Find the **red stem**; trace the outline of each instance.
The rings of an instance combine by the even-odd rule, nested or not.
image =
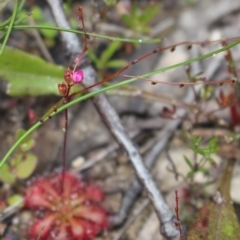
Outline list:
[[[178,192],[179,191],[175,190],[175,195],[176,195],[175,199],[176,203],[175,212],[177,220],[177,223],[176,221],[175,225],[179,230],[180,236],[180,240],[184,239],[183,238],[183,235],[181,227],[181,225],[179,217],[179,203]]]

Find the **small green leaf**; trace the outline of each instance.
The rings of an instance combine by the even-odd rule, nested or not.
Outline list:
[[[94,52],[93,49],[88,49],[87,53],[89,58],[90,58],[91,61],[95,64],[98,69],[100,69],[101,63],[97,56]]]
[[[29,150],[35,145],[35,141],[29,137],[27,138],[26,138],[24,142],[20,145],[21,150],[24,152]],[[27,131],[23,129],[19,129],[17,132],[16,137],[16,141],[22,137],[26,132]]]
[[[44,18],[41,8],[37,6],[34,6],[31,10],[32,13],[33,11],[33,15],[32,15],[34,19],[34,20],[39,21],[44,19]]]
[[[214,88],[211,86],[203,86],[205,87],[201,88],[200,94],[201,98],[205,100],[209,99],[212,95],[214,91]]]
[[[160,4],[156,4],[158,5],[149,6],[143,10],[141,16],[139,18],[139,22],[140,20],[141,24],[145,24],[145,25],[149,23],[156,15],[156,14],[160,12]]]
[[[216,138],[212,138],[209,143],[208,145],[209,151],[210,154],[219,152],[218,141],[219,141],[218,138],[214,137]]]
[[[22,151],[25,152],[29,150],[34,147],[35,143],[36,142],[32,139],[28,139],[30,140],[24,141],[23,145],[22,143],[21,146],[20,145]]]
[[[206,168],[199,168],[198,171],[205,173],[209,173],[210,171],[210,169]]]
[[[124,60],[118,59],[114,60],[112,60],[107,63],[106,67],[109,68],[120,68],[126,66],[128,62]]]
[[[130,28],[134,27],[133,26],[133,21],[131,21],[131,19],[130,15],[125,14],[123,15],[122,16],[122,21]]]
[[[6,89],[7,89],[5,93],[12,96],[34,96],[47,95],[52,94],[59,95],[57,84],[63,82],[64,68],[55,65],[47,62],[38,57],[31,55],[19,50],[8,47],[5,47],[4,51],[0,57],[0,79],[7,82],[5,83],[7,84]]]
[[[187,164],[190,168],[192,170],[194,170],[194,168],[190,160],[184,155],[184,159]]]
[[[190,147],[194,152],[199,154],[205,157],[207,155],[205,150],[200,148],[197,146],[190,146]]]
[[[213,158],[209,157],[206,159],[213,165],[211,166],[216,166],[217,165],[215,160]]]
[[[15,170],[16,172],[16,177],[20,178],[21,179],[25,179],[29,177],[32,174],[36,167],[37,163],[37,157],[34,155],[30,153],[28,153],[27,155],[26,153],[26,158],[18,164],[18,165]]]
[[[192,178],[194,176],[195,172],[193,171],[191,171],[187,173],[187,178]]]
[[[15,194],[11,196],[7,199],[7,202],[9,206],[18,205],[19,207],[23,207],[24,203],[23,205],[23,200],[24,200],[23,196],[22,196],[18,194]]]
[[[105,4],[108,6],[112,6],[116,4],[117,0],[104,0]]]
[[[27,131],[23,129],[19,129],[17,132],[16,137],[16,141],[22,137],[26,132]]]
[[[46,29],[40,29],[40,31],[43,35],[44,36],[47,38],[53,39],[57,36],[58,32],[56,31],[54,31]],[[41,24],[44,28],[44,26],[49,27],[54,27],[55,25],[50,22],[49,22],[45,21],[47,22],[42,22]]]
[[[12,174],[8,165],[6,164],[4,164],[0,169],[0,180],[6,183],[12,184],[14,183],[16,179],[14,175]]]
[[[195,145],[197,145],[201,142],[202,138],[203,137],[197,136],[193,136],[192,139]]]
[[[101,55],[100,60],[100,61],[106,64],[111,58],[116,51],[121,47],[122,43],[123,42],[117,41],[113,41],[113,43],[112,41]]]
[[[194,4],[196,1],[197,0],[185,0],[186,3],[190,5]]]

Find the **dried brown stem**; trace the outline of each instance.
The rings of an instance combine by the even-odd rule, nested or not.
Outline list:
[[[179,215],[179,201],[178,192],[179,191],[175,190],[175,199],[176,203],[175,212],[177,220],[177,222],[175,222],[175,226],[179,229],[180,235],[180,240],[183,240],[183,237],[181,225]]]

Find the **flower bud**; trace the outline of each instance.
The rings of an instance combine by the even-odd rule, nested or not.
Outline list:
[[[71,84],[72,82],[72,74],[73,74],[71,70],[69,69],[68,69],[65,71],[64,78],[66,82],[66,83]]]
[[[62,96],[65,96],[67,93],[67,85],[64,83],[60,84],[58,84],[58,88],[59,92]]]

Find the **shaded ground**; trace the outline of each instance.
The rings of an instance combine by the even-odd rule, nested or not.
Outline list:
[[[87,178],[98,182],[107,193],[106,205],[111,212],[118,212],[125,193],[135,176],[134,170],[121,148],[117,146],[100,118],[91,101],[87,101],[69,110],[70,116],[67,146],[67,161],[69,166],[73,171],[77,171]],[[197,1],[193,4],[188,4],[183,1],[168,3],[151,24],[152,29],[163,29],[155,32],[152,37],[160,37],[164,39],[162,45],[166,46],[183,41],[226,38],[239,35],[240,1],[231,1],[231,5],[227,0],[213,1]],[[123,124],[139,148],[144,160],[158,142],[162,133],[171,120],[160,117],[164,106],[171,107],[172,103],[182,102],[191,88],[157,84],[153,86],[147,81],[138,81],[133,85],[138,89],[146,91],[146,93],[127,92],[123,93],[119,90],[108,93],[110,101],[121,117]],[[193,124],[183,120],[181,127],[176,129],[171,140],[155,160],[155,164],[152,173],[159,187],[163,191],[170,206],[174,209],[175,205],[174,189],[183,190],[189,186],[181,175],[186,176],[188,168],[183,156],[193,159],[193,154],[185,140],[189,135],[201,135],[206,142],[211,137],[216,135],[223,137],[229,133],[229,129],[211,119],[206,119],[203,113],[199,113],[198,123]],[[17,129],[21,127],[28,128],[30,124],[26,114],[29,107],[33,108],[40,116],[56,103],[58,98],[53,97],[10,99],[2,94],[2,100],[0,124],[0,152],[1,158],[13,142]],[[105,236],[96,239],[155,240],[163,239],[159,233],[159,224],[154,211],[144,191],[143,191],[128,214],[128,220],[123,222],[119,228],[111,231]],[[63,114],[59,114],[41,127],[34,135],[37,143],[33,151],[38,155],[39,163],[35,175],[45,172],[52,172],[54,168],[61,166],[64,118]],[[175,52],[165,51],[137,64],[125,73],[131,75],[137,75],[184,61],[191,57],[195,57],[214,49],[214,46],[202,49],[193,47],[192,51],[188,51],[185,47],[178,47]],[[110,34],[107,29],[119,25],[119,15],[127,1],[120,1],[116,8],[111,9],[108,19],[97,25],[96,31],[102,34]],[[42,55],[35,38],[22,31],[19,37],[22,41],[16,45],[16,38],[13,33],[10,44],[30,52],[37,52],[38,55]],[[202,67],[196,66],[196,74],[203,70],[203,74],[209,73],[213,79],[223,79],[227,76],[225,64],[219,64],[219,70],[211,75],[210,72],[218,57],[202,62]],[[28,211],[14,214],[10,230],[15,235],[20,236],[25,232],[26,222],[30,217]],[[181,68],[156,75],[151,79],[169,82],[187,81],[185,69]],[[148,44],[131,48],[135,50],[118,53],[121,57],[130,61],[139,57],[157,47]],[[217,180],[223,166],[221,157],[216,155],[214,158],[218,164],[217,168],[212,170],[210,175],[199,174],[196,179],[196,184],[201,184],[206,181]],[[237,191],[239,187],[239,161],[234,175],[232,192],[233,201],[239,204],[240,200]],[[202,103],[202,110],[207,112],[216,108],[217,104],[214,98]],[[228,109],[216,113],[214,117],[217,117],[227,125],[230,121]],[[59,54],[61,47],[58,45],[52,48],[53,58],[59,63],[64,63],[63,56]],[[188,224],[195,212],[188,212],[184,205],[180,215]],[[172,167],[171,160],[173,161],[180,177],[176,180],[176,175],[168,170]],[[192,201],[196,207],[201,207],[203,194]],[[234,50],[234,56],[237,64],[239,61],[239,45]],[[211,194],[217,188],[213,183],[206,191]],[[90,6],[86,1],[83,5],[87,14],[91,11]],[[187,116],[192,119],[196,114],[191,111]],[[72,11],[74,12],[78,3],[72,5]],[[91,25],[90,20],[86,18],[87,27]],[[182,190],[180,199],[185,197]],[[11,108],[12,101],[17,101]],[[220,92],[216,89],[215,96]],[[26,43],[30,41],[31,48]],[[34,3],[28,1],[29,6]]]

